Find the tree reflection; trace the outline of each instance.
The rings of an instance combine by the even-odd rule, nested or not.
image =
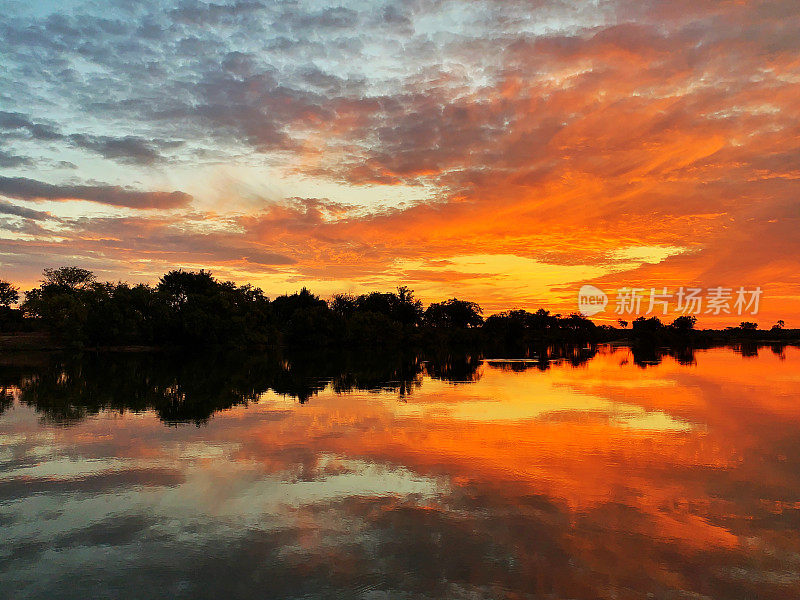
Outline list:
[[[443,380],[453,383],[472,383],[480,380],[480,373],[479,368],[482,362],[481,356],[473,354],[461,354],[441,353],[428,358],[425,363],[425,372],[432,378]]]
[[[545,346],[525,352],[523,358],[486,359],[478,354],[444,350],[423,355],[409,352],[333,352],[329,350],[250,355],[239,353],[100,353],[69,356],[37,354],[0,357],[0,415],[9,410],[16,400],[35,409],[49,423],[68,425],[104,411],[123,413],[152,411],[166,424],[192,423],[201,426],[216,412],[255,402],[266,392],[271,391],[306,403],[326,388],[338,394],[360,391],[394,391],[401,400],[414,393],[426,377],[458,384],[469,384],[481,380],[483,365],[508,371],[547,370],[556,364],[580,368],[598,354],[598,346],[561,344]],[[631,361],[641,368],[660,364],[666,355],[685,367],[696,365],[696,348],[689,346],[661,347],[650,344],[635,344],[629,347],[603,347],[602,352],[623,352],[620,367]],[[732,349],[744,356],[758,356],[758,344],[740,344]],[[774,343],[769,349],[778,356],[783,356],[784,345]]]
[[[8,388],[4,387],[0,387],[0,415],[13,405],[14,397],[12,391]]]
[[[531,352],[527,353],[525,357],[513,359],[493,359],[486,362],[491,366],[499,369],[519,372],[534,368],[543,371],[550,369],[552,365],[567,364],[573,367],[581,367],[594,357],[599,348],[595,345],[558,344],[540,347]]]
[[[230,357],[208,356],[183,357],[168,355],[106,355],[88,355],[80,358],[54,360],[20,383],[20,403],[34,407],[49,422],[68,424],[106,410],[122,413],[153,411],[166,423],[192,422],[198,424],[205,422],[214,412],[257,400],[268,384],[270,374],[260,369],[251,361],[240,361]]]
[[[787,345],[785,343],[777,342],[770,345],[770,350],[771,348],[772,353],[779,357],[781,360],[785,360],[786,358],[785,350]]]
[[[732,346],[733,350],[739,354],[744,357],[751,358],[758,356],[760,346],[756,343],[752,342],[743,342]]]
[[[13,368],[0,366],[0,413],[13,404],[12,388],[19,390],[19,403],[35,408],[47,422],[68,425],[104,411],[114,411],[119,413],[152,411],[167,424],[191,423],[202,425],[216,412],[255,402],[269,390],[305,403],[328,386],[337,393],[357,391],[395,391],[402,399],[420,385],[424,372],[434,378],[452,381],[474,381],[481,357],[438,357],[426,362],[419,355],[304,352],[284,355],[269,354],[250,356],[234,353],[205,354],[133,353],[86,354],[78,357],[56,357],[35,366]]]

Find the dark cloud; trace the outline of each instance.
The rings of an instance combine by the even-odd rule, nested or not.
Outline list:
[[[229,4],[221,3],[204,3],[200,4],[185,2],[177,8],[168,11],[168,15],[177,23],[189,25],[212,25],[222,23],[245,16],[264,9],[265,5],[259,2],[240,1]]]
[[[53,231],[42,226],[38,223],[29,219],[21,220],[4,218],[0,217],[0,230],[11,232],[17,234],[22,234],[28,236],[42,236],[46,237],[54,235]]]
[[[44,220],[52,218],[47,212],[39,211],[16,205],[7,201],[0,200],[0,214],[6,214],[34,220]]]
[[[0,168],[4,168],[15,167],[32,164],[32,160],[28,157],[17,155],[6,151],[0,148]]]
[[[147,140],[133,136],[128,136],[120,138],[79,134],[72,134],[67,137],[74,146],[94,152],[108,159],[140,164],[150,164],[164,160],[157,147],[158,142]]]
[[[35,123],[26,115],[15,112],[3,112],[0,112],[0,129],[10,132],[14,131],[19,132],[26,132],[30,138],[34,140],[47,141],[59,140],[64,137],[52,126],[48,124],[39,123]]]
[[[178,148],[182,145],[182,141],[151,140],[136,136],[117,137],[104,135],[74,134],[64,134],[51,124],[34,122],[25,114],[14,112],[0,112],[0,129],[10,133],[12,137],[41,141],[63,141],[74,147],[82,149],[122,163],[151,164],[165,160],[159,150]],[[0,166],[14,166],[25,163],[25,159],[4,153],[0,153]]]
[[[282,14],[280,21],[283,24],[290,24],[294,29],[316,31],[323,29],[338,29],[355,27],[359,20],[359,16],[356,11],[340,6],[336,7],[329,7],[319,11],[310,13],[305,13],[288,11]]]
[[[407,31],[412,25],[412,21],[407,14],[403,12],[395,5],[386,5],[381,12],[381,18],[385,23],[395,25],[400,25]]]
[[[119,186],[101,185],[80,185],[68,184],[56,185],[21,177],[0,177],[0,195],[23,200],[52,200],[56,201],[73,200],[82,200],[115,206],[143,209],[168,209],[186,206],[193,199],[190,195],[179,191],[167,192],[154,192],[133,190]]]

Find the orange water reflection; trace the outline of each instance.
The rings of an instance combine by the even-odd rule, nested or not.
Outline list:
[[[105,412],[67,427],[44,424],[35,410],[16,402],[0,416],[0,519],[5,531],[0,582],[23,598],[46,594],[77,598],[91,589],[69,579],[77,570],[118,595],[138,589],[153,597],[210,597],[225,591],[236,597],[266,597],[620,598],[800,598],[800,348],[750,357],[723,348],[699,352],[693,365],[667,358],[655,366],[636,366],[628,349],[605,347],[581,367],[557,362],[544,371],[517,363],[485,361],[468,383],[451,383],[425,376],[407,395],[391,391],[337,393],[329,385],[305,404],[268,390],[256,403],[216,413],[206,426],[167,428],[150,413]]]

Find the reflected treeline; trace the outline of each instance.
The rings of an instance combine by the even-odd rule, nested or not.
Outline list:
[[[568,364],[574,367],[579,367],[591,360],[599,351],[599,346],[595,345],[553,345],[526,352],[524,358],[489,360],[485,362],[492,367],[510,371],[523,371],[534,368],[544,371],[556,364]],[[688,366],[696,365],[697,361],[696,356],[697,352],[714,346],[710,345],[698,347],[690,345],[659,346],[647,343],[636,343],[629,346],[603,346],[606,352],[619,353],[623,355],[619,363],[622,367],[630,362],[641,368],[645,368],[661,364],[665,358],[669,358],[681,365]],[[779,343],[766,344],[750,343],[740,343],[725,346],[745,357],[757,357],[760,348],[769,347],[775,355],[784,358],[787,344]]]
[[[14,397],[12,391],[9,389],[4,387],[0,387],[0,415],[6,410],[11,407],[14,401]]]
[[[598,351],[598,345],[557,344],[532,349],[524,353],[523,358],[511,359],[490,359],[486,362],[492,367],[512,371],[523,371],[533,368],[543,371],[548,369],[555,364],[568,364],[574,367],[582,366],[594,357]]]
[[[456,384],[477,382],[482,374],[481,365],[509,371],[546,370],[555,365],[582,366],[601,352],[621,353],[620,366],[631,362],[642,368],[660,364],[666,356],[683,365],[696,365],[695,347],[663,347],[641,344],[624,347],[562,344],[543,347],[526,352],[519,358],[487,359],[477,354],[443,351],[425,354],[394,352],[330,352],[246,355],[238,353],[91,353],[68,357],[44,354],[16,355],[0,362],[0,415],[14,405],[15,398],[39,412],[48,423],[71,424],[102,411],[133,412],[153,411],[165,424],[204,423],[216,412],[258,401],[262,394],[269,391],[305,402],[327,387],[338,394],[359,391],[392,391],[403,399],[421,385],[424,376]],[[760,346],[756,344],[737,344],[731,349],[744,356],[757,356]],[[769,344],[770,351],[783,358],[785,344]]]
[[[104,411],[131,412],[153,411],[165,424],[205,423],[215,412],[255,402],[267,391],[295,398],[302,404],[327,387],[338,393],[361,391],[393,391],[402,399],[421,385],[424,376],[453,383],[469,383],[479,381],[483,359],[481,355],[442,351],[427,354],[331,352],[247,355],[236,353],[89,353],[72,357],[40,355],[36,360],[21,360],[13,365],[0,365],[0,410],[6,410],[13,404],[14,390],[21,404],[33,407],[50,423],[70,424]],[[543,371],[555,362],[564,360],[578,366],[593,357],[596,349],[554,346],[538,352],[527,362],[491,363],[493,367],[514,369],[534,365]]]
[[[54,358],[26,374],[15,383],[19,389],[19,402],[37,409],[47,421],[66,424],[78,421],[104,410],[141,412],[151,410],[166,422],[189,422],[202,423],[217,411],[256,400],[263,389],[269,375],[245,362],[221,361],[211,357],[183,360],[173,356],[145,354],[137,355],[123,355],[106,354],[64,359]]]
[[[630,355],[634,364],[641,368],[645,368],[661,364],[665,357],[671,358],[676,362],[682,365],[689,366],[696,364],[696,354],[698,348],[690,345],[662,346],[657,346],[650,344],[641,343],[631,345],[630,348],[625,348],[626,352],[630,351]]]
[[[773,354],[777,355],[781,360],[785,360],[786,356],[785,354],[786,344],[778,343],[770,344],[770,348]]]
[[[640,343],[630,345],[630,351],[634,364],[643,368],[660,364],[665,357],[669,357],[682,365],[696,365],[696,352],[713,346],[703,346],[699,347],[687,345],[661,346]],[[761,348],[769,348],[771,352],[781,359],[785,359],[785,348],[791,344],[778,342],[770,343],[746,342],[724,345],[743,357],[758,357]]]
[[[781,360],[785,359],[785,349],[789,344],[779,342],[775,342],[768,344],[753,342],[740,342],[730,346],[733,351],[744,357],[758,357],[759,353],[762,348],[768,348],[774,355],[778,356]]]
[[[15,396],[21,384],[29,379],[38,370],[47,364],[47,355],[39,353],[2,353],[0,357],[0,415],[13,406]]]
[[[433,378],[448,381],[454,383],[471,383],[480,380],[480,373],[479,368],[482,362],[482,356],[475,354],[454,354],[442,353],[433,357],[425,362],[425,370],[426,374]]]
[[[36,409],[49,423],[70,424],[102,411],[133,412],[154,411],[165,423],[205,423],[215,412],[257,401],[263,393],[269,391],[295,398],[302,404],[329,385],[337,394],[358,391],[395,391],[403,398],[421,384],[424,375],[451,382],[477,381],[481,357],[445,354],[426,356],[397,353],[324,353],[249,356],[240,354],[96,353],[73,357],[57,356],[27,364],[23,361],[14,367],[0,365],[0,412],[13,404],[12,390],[18,390],[19,403]]]

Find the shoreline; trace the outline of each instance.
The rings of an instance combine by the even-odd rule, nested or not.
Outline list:
[[[72,346],[59,342],[50,335],[41,332],[0,333],[0,352],[33,352],[52,353],[65,352],[136,353],[230,351],[310,351],[312,347],[304,345],[229,345],[225,344],[209,345],[124,345],[96,346]],[[555,338],[539,340],[529,345],[529,349],[545,346],[560,345],[570,346],[587,345],[603,345],[622,346],[643,345],[659,347],[690,347],[699,348],[741,344],[800,346],[800,335],[777,339],[773,336],[754,337],[726,335],[722,330],[697,330],[689,337],[677,339],[667,339],[627,336],[591,340],[561,339]],[[498,349],[496,345],[477,339],[465,344],[445,339],[435,339],[428,340],[415,340],[395,346],[387,346],[383,350],[412,351],[422,352],[438,348],[465,351],[489,351]],[[355,351],[372,349],[369,344],[360,345],[344,343],[334,343],[312,349],[327,351]]]

